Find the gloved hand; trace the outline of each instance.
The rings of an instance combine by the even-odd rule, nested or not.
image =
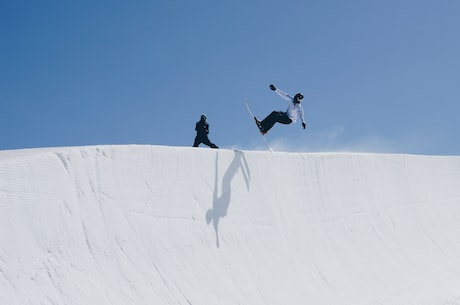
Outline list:
[[[271,85],[269,86],[271,90],[275,91],[276,89],[276,88],[273,84],[269,84]]]
[[[306,127],[306,123],[304,122],[302,122],[302,126],[304,130]]]

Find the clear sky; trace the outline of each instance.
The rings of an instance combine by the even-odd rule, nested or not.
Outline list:
[[[258,149],[264,145],[243,104],[246,97],[258,117],[263,118],[273,110],[285,110],[287,103],[267,88],[270,83],[291,94],[303,92],[307,129],[303,130],[300,123],[274,126],[267,137],[275,149],[286,151],[352,151],[460,155],[459,121],[460,101],[460,0],[412,0],[310,1],[306,0],[262,1],[243,0],[227,1],[198,0],[194,1],[161,0],[143,1],[39,1],[0,1],[0,149],[107,144],[142,144],[191,146],[195,135],[194,127],[201,113],[207,113],[210,129],[209,138],[222,148]]]

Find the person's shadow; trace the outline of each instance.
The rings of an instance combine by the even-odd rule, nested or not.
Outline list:
[[[232,187],[232,181],[239,168],[241,169],[247,188],[249,191],[250,171],[248,165],[243,153],[239,151],[235,151],[234,157],[223,177],[220,196],[219,197],[218,177],[219,179],[218,166],[218,154],[216,154],[215,168],[216,168],[214,192],[213,195],[213,207],[206,212],[206,220],[209,225],[212,221],[216,236],[216,244],[219,248],[219,233],[218,228],[220,219],[226,216],[231,201]]]

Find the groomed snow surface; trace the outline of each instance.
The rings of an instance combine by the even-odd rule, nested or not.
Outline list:
[[[460,157],[345,153],[279,153],[133,145],[34,149],[0,152],[0,305],[44,304],[119,305],[167,304],[176,305],[288,305],[294,304],[361,305],[379,304],[418,305],[430,304],[447,305],[460,304]]]

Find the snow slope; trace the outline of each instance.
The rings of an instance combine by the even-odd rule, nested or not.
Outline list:
[[[0,152],[0,305],[32,304],[133,305],[151,304],[194,305],[363,304],[460,304],[460,157],[340,153],[276,153],[151,146],[100,146],[90,147],[51,148]]]

